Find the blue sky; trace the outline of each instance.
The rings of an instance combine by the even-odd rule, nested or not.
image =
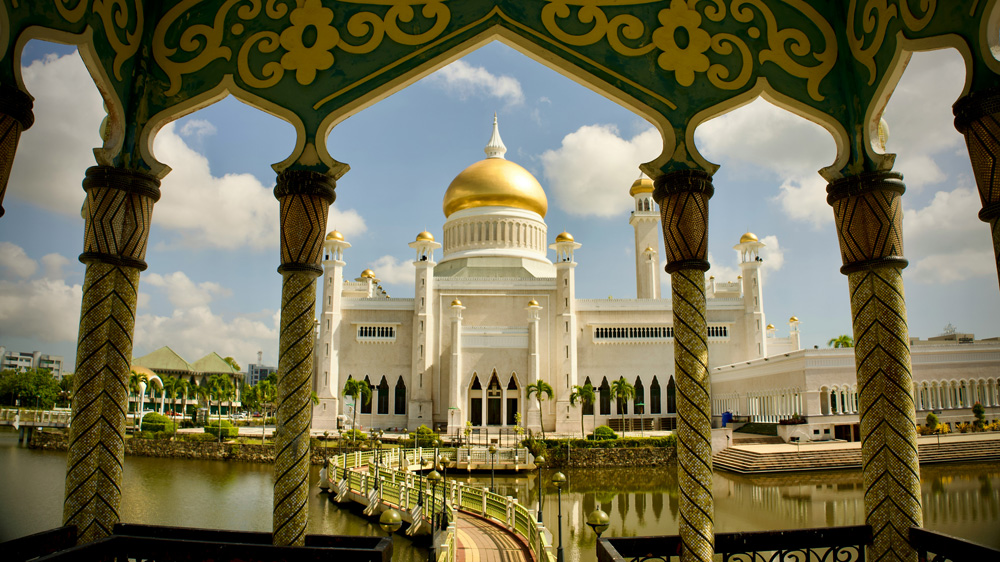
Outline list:
[[[330,154],[353,167],[339,182],[329,224],[348,239],[346,276],[352,278],[371,266],[391,296],[412,297],[412,256],[407,244],[423,229],[441,237],[443,194],[454,175],[483,156],[495,110],[510,158],[537,176],[549,197],[549,238],[566,229],[584,246],[577,253],[578,298],[635,297],[629,188],[641,163],[653,159],[661,149],[658,136],[642,118],[502,44],[494,42],[344,121],[330,134]],[[280,277],[278,273],[278,204],[271,193],[276,175],[269,165],[286,159],[295,141],[290,124],[229,98],[166,126],[154,142],[154,154],[174,169],[163,181],[141,282],[134,352],[136,357],[168,344],[191,362],[212,351],[235,357],[244,366],[263,350],[265,363],[276,363]],[[747,229],[765,241],[765,313],[784,336],[789,315],[801,318],[804,346],[824,346],[829,339],[851,331],[847,280],[842,274],[832,211],[825,201],[825,182],[815,171],[834,162],[834,140],[819,127],[760,100],[700,126],[695,138],[702,153],[722,167],[715,176],[710,223],[711,275],[733,281],[739,272],[733,246]],[[81,182],[85,168],[91,166],[103,112],[100,98],[74,48],[33,40],[23,53],[24,80],[35,101],[36,125],[23,135],[0,219],[0,346],[63,355],[73,365],[84,267],[76,258],[82,250]],[[951,105],[961,93],[965,69],[956,51],[915,54],[885,113],[891,132],[887,150],[898,154],[895,169],[905,175],[905,251],[911,265],[904,272],[911,335],[925,338],[939,334],[947,323],[982,337],[1000,336],[1000,299],[988,228],[975,217],[980,207],[964,142],[952,126]],[[669,277],[663,273],[664,295],[669,295]]]

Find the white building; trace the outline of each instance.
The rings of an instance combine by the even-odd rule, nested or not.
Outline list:
[[[474,426],[513,427],[519,413],[526,428],[579,432],[581,409],[570,405],[572,388],[589,383],[598,390],[596,424],[618,424],[622,412],[649,427],[675,427],[671,296],[661,297],[661,228],[651,180],[641,176],[629,190],[635,206],[629,220],[635,234],[636,299],[577,299],[575,292],[575,251],[582,247],[569,233],[560,233],[551,244],[545,221],[547,201],[543,188],[527,170],[503,157],[506,152],[495,123],[485,158],[462,171],[445,190],[443,205],[445,218],[441,243],[429,232],[420,232],[409,245],[414,251],[414,298],[387,298],[372,270],[345,281],[345,251],[351,246],[337,230],[330,233],[325,241],[314,386],[320,401],[314,412],[314,428],[335,428],[337,414],[351,415],[353,404],[339,396],[348,378],[364,380],[373,388],[371,403],[361,406],[358,424],[377,428],[430,426],[456,432],[469,421]],[[741,257],[741,277],[724,282],[711,278],[707,287],[710,363],[713,367],[799,350],[798,321],[791,321],[789,338],[767,337],[759,254],[762,243],[749,232],[735,246]],[[609,384],[623,376],[637,388],[632,403],[612,404]],[[525,388],[540,379],[552,386],[555,394],[539,408]],[[595,419],[587,410],[585,421],[589,428]]]
[[[0,346],[0,371],[5,370],[13,370],[23,372],[32,369],[48,369],[56,379],[61,379],[63,375],[63,368],[64,360],[62,356],[55,356],[44,354],[38,351],[28,352],[18,352],[12,351],[8,352],[5,347]]]

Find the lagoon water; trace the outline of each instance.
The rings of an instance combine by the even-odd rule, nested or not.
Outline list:
[[[257,531],[271,530],[272,466],[263,464],[126,457],[121,518],[124,522]],[[718,473],[715,478],[716,522],[718,532],[771,530],[861,524],[864,518],[861,471],[826,472],[747,476]],[[563,535],[566,561],[595,561],[595,536],[584,523],[588,513],[599,506],[612,517],[607,536],[666,535],[677,533],[677,485],[673,468],[566,470],[568,482],[562,493]],[[921,469],[925,527],[1000,549],[1000,466],[993,463],[929,465]],[[0,542],[60,525],[65,473],[65,454],[18,448],[14,433],[2,432],[0,438]],[[337,507],[317,492],[310,499],[309,533],[368,535],[383,534],[376,524],[359,515],[359,510]],[[537,505],[537,472],[496,476],[496,488],[533,508]],[[398,535],[394,540],[394,560],[407,561],[427,560],[426,548]],[[543,520],[554,535],[558,512],[555,488],[546,484]],[[462,475],[459,481],[489,486],[490,474]],[[313,467],[312,482],[318,482],[318,467]],[[543,481],[547,482],[554,470],[544,470]]]

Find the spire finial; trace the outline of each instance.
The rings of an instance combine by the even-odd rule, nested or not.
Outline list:
[[[505,159],[505,154],[507,150],[500,136],[498,127],[497,115],[495,111],[494,118],[492,135],[484,150],[488,158],[496,158]]]

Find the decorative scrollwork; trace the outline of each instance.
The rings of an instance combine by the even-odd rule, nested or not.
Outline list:
[[[858,11],[859,0],[851,0],[848,10],[847,27],[849,47],[856,60],[869,70],[869,85],[874,83],[878,75],[875,60],[876,54],[880,51],[887,36],[890,25],[894,18],[901,17],[903,23],[910,31],[920,31],[932,20],[937,7],[937,0],[919,0],[922,15],[916,15],[910,6],[910,0],[860,0],[865,2],[864,6]],[[863,34],[858,36],[856,23],[860,16]]]
[[[122,80],[121,69],[123,63],[138,52],[144,24],[143,2],[134,0],[94,0],[91,10],[101,19],[106,39],[115,54],[113,65],[113,71],[117,80]],[[60,16],[70,23],[77,23],[83,19],[89,6],[89,0],[54,0],[55,7]],[[130,33],[128,27],[133,24],[132,14],[134,14],[134,28]],[[18,7],[15,1],[13,7]]]

